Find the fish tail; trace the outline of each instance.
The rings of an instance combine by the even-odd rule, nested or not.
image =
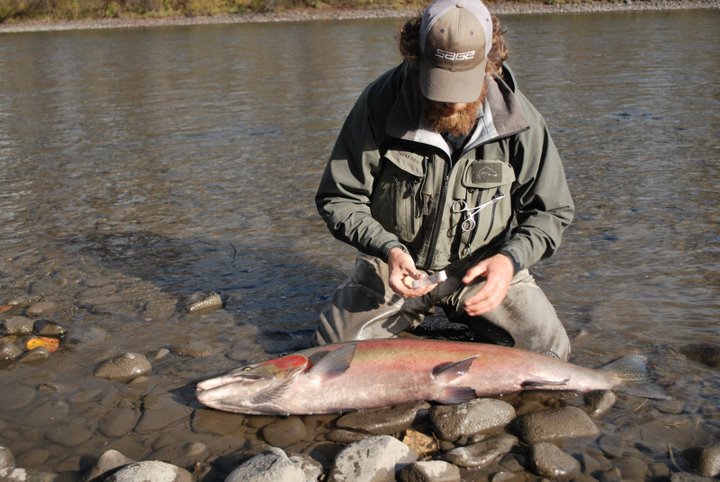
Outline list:
[[[620,391],[645,398],[658,399],[671,399],[664,389],[653,380],[650,373],[647,357],[643,355],[630,355],[615,360],[601,367],[601,370],[611,373],[619,379],[622,383],[618,388]]]

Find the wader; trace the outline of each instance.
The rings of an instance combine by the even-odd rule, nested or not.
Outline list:
[[[347,280],[336,289],[330,307],[321,314],[314,341],[317,345],[355,340],[393,337],[404,331],[411,330],[419,325],[428,314],[438,305],[443,308],[449,320],[467,325],[478,341],[522,348],[537,352],[549,352],[566,361],[570,352],[569,339],[552,305],[526,269],[519,270],[513,278],[506,298],[499,308],[480,317],[470,317],[462,310],[463,300],[480,289],[484,280],[466,286],[460,281],[469,267],[478,260],[463,260],[445,269],[449,278],[423,297],[405,299],[394,293],[388,285],[389,266],[379,258],[361,254],[357,259],[354,269]]]

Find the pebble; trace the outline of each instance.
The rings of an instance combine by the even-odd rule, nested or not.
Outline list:
[[[387,435],[373,436],[345,447],[337,456],[328,477],[328,482],[394,482],[396,473],[406,465],[416,461],[418,456],[414,451],[395,438]]]
[[[430,404],[426,402],[414,402],[416,403],[404,404],[389,408],[364,410],[350,413],[344,415],[337,420],[335,424],[339,429],[349,429],[377,435],[391,434],[405,430],[410,427],[420,414],[426,411],[430,408]]]
[[[35,467],[45,463],[49,456],[49,450],[42,448],[35,448],[21,454],[17,457],[16,465],[23,466],[28,466]]]
[[[289,457],[290,461],[302,470],[305,475],[305,481],[316,481],[320,480],[324,472],[324,468],[322,464],[310,457],[305,455],[293,455]]]
[[[58,307],[56,303],[49,301],[39,301],[32,304],[26,308],[25,313],[30,316],[41,316],[56,311]]]
[[[55,322],[48,320],[40,319],[42,320],[36,320],[33,325],[33,332],[39,336],[54,337],[60,337],[64,336],[67,332],[67,330]]]
[[[164,482],[194,482],[193,476],[188,471],[165,462],[152,460],[133,463],[123,467],[106,479],[106,482],[137,482],[141,481]]]
[[[178,423],[191,415],[192,409],[185,404],[181,403],[177,400],[169,393],[147,394],[143,400],[143,411],[140,420],[133,430],[137,433],[153,433],[162,429],[172,424]]]
[[[33,469],[13,468],[11,469],[0,469],[0,479],[3,482],[55,482],[59,474]]]
[[[705,477],[716,477],[720,476],[720,445],[709,447],[703,449],[700,455],[698,472]]]
[[[445,459],[449,462],[462,467],[482,468],[487,466],[498,460],[508,453],[518,442],[517,438],[508,434],[503,434],[472,445],[464,447],[459,447],[451,450],[445,455]]]
[[[15,459],[10,449],[0,444],[0,470],[7,469],[11,469],[15,464]]]
[[[253,457],[238,467],[229,474],[224,482],[306,482],[305,474],[301,468],[290,460],[282,449],[272,447],[266,451]]]
[[[347,444],[359,441],[369,436],[366,434],[344,429],[336,429],[327,433],[325,437],[329,440],[334,442],[343,443]]]
[[[129,352],[117,356],[103,362],[95,369],[94,376],[105,379],[117,381],[126,382],[150,372],[151,368],[151,364],[143,354]]]
[[[619,472],[623,480],[645,480],[649,470],[648,466],[644,461],[637,457],[630,456],[619,459],[614,463]]]
[[[191,422],[193,431],[199,433],[206,433],[218,435],[225,435],[234,436],[243,431],[246,418],[242,415],[214,410],[202,409],[197,409],[193,414]]]
[[[272,446],[283,448],[293,444],[305,438],[307,434],[306,427],[300,418],[296,417],[289,417],[284,419],[280,419],[262,428],[261,433],[264,440]]]
[[[31,403],[36,398],[36,389],[34,388],[23,385],[14,385],[11,390],[0,390],[0,410],[8,410],[6,411],[16,410],[24,407]]]
[[[24,353],[19,359],[20,362],[25,363],[31,363],[48,359],[50,356],[49,350],[45,347],[36,348]]]
[[[58,423],[56,422],[63,419],[68,415],[70,408],[66,402],[62,401],[54,401],[50,400],[42,403],[30,412],[30,418],[34,426],[42,427],[52,423]]]
[[[584,396],[584,400],[587,412],[592,417],[599,418],[610,410],[618,399],[614,392],[607,390],[599,390],[597,391],[591,391]]]
[[[547,442],[542,442],[532,446],[532,462],[539,475],[546,477],[552,480],[562,480],[574,478],[580,471],[580,464],[575,458],[565,452],[555,445]]]
[[[55,424],[46,432],[46,438],[51,442],[66,447],[75,447],[89,440],[95,432],[95,428],[91,423],[87,423],[81,418],[71,419],[69,423]]]
[[[524,415],[516,419],[515,428],[519,436],[528,443],[532,444],[544,441],[554,441],[566,438],[574,438],[593,437],[599,434],[599,430],[584,410],[569,406]]]
[[[16,358],[22,354],[23,350],[17,346],[14,342],[7,338],[2,338],[0,341],[0,360],[8,360]]]
[[[512,405],[498,399],[477,399],[464,404],[454,405],[442,405],[434,406],[430,412],[430,419],[433,424],[435,431],[442,440],[454,441],[463,436],[468,436],[505,426],[515,418],[515,411]]]
[[[431,461],[422,461],[414,462],[404,467],[399,473],[398,478],[398,482],[460,482],[461,478],[460,471],[458,467],[447,462],[439,460],[433,460]]]
[[[98,429],[105,436],[113,438],[118,438],[130,433],[137,424],[140,418],[141,414],[138,410],[130,406],[120,406],[112,409],[107,412],[104,417],[100,420]]]
[[[24,316],[12,316],[4,321],[2,326],[6,335],[30,335],[33,331],[33,320]]]
[[[111,449],[102,454],[85,478],[85,480],[91,481],[97,478],[101,475],[112,470],[125,465],[128,465],[135,462],[135,461],[127,457],[119,451]]]

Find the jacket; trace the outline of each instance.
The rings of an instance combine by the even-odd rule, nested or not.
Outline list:
[[[404,63],[385,73],[365,88],[344,122],[324,172],[315,198],[318,211],[334,236],[367,254],[387,260],[389,249],[403,245],[413,257],[418,268],[429,270],[445,269],[455,262],[472,256],[478,259],[500,252],[510,257],[517,271],[553,254],[560,244],[563,232],[573,219],[574,208],[561,161],[543,118],[516,86],[512,73],[505,66],[503,78],[486,78],[487,94],[477,127],[463,149],[452,152],[442,135],[422,127],[420,95],[416,71]],[[483,205],[487,206],[472,216],[466,209]]]

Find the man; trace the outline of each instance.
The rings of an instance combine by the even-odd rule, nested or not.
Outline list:
[[[341,129],[316,196],[317,207],[333,235],[361,251],[349,279],[336,290],[330,308],[321,315],[314,342],[320,344],[360,339],[392,337],[416,326],[439,305],[451,321],[467,324],[476,340],[534,350],[567,359],[570,349],[568,337],[555,311],[526,268],[554,253],[575,212],[561,161],[542,117],[519,90],[512,74],[504,64],[507,54],[501,27],[480,0],[437,0],[402,28],[400,46],[405,61],[370,84],[360,96]],[[413,283],[443,269],[448,280],[416,287]]]

